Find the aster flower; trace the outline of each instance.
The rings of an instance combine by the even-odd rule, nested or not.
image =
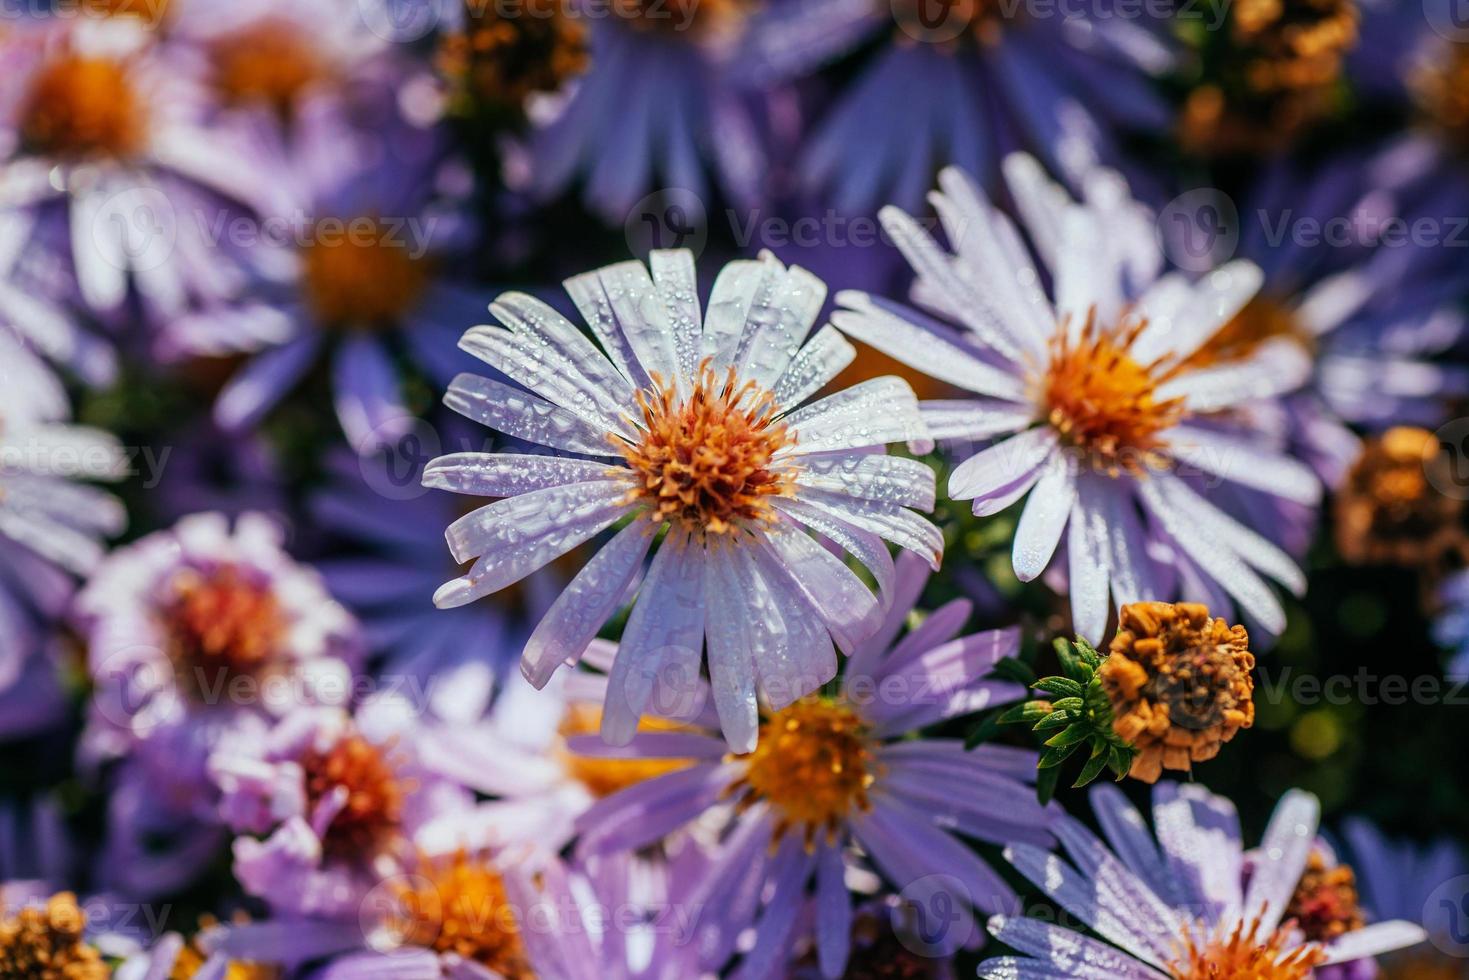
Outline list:
[[[1390,563],[1436,575],[1469,557],[1469,538],[1463,525],[1464,501],[1439,489],[1454,486],[1453,463],[1431,431],[1401,425],[1368,440],[1333,499],[1336,545],[1343,558],[1353,564]]]
[[[88,574],[102,558],[105,538],[121,532],[127,520],[122,504],[109,494],[77,480],[115,480],[125,475],[126,462],[122,448],[112,436],[95,429],[67,424],[71,410],[64,389],[46,365],[0,325],[0,703],[18,701],[24,706],[0,725],[14,732],[54,717],[60,701],[51,682],[53,630],[76,589],[73,576]]]
[[[1294,790],[1281,799],[1258,849],[1245,853],[1233,804],[1199,786],[1159,783],[1154,792],[1155,840],[1141,816],[1115,787],[1103,784],[1091,790],[1091,801],[1106,840],[1105,844],[1074,818],[1064,816],[1053,825],[1070,861],[1026,844],[1011,845],[1006,857],[1032,884],[1101,938],[1031,918],[993,917],[989,932],[1022,955],[993,958],[980,964],[979,976],[996,980],[1024,977],[1066,977],[1078,980],[1116,980],[1120,978],[1188,980],[1241,976],[1270,980],[1305,980],[1322,966],[1374,956],[1421,942],[1427,934],[1413,923],[1399,920],[1380,922],[1324,942],[1309,942],[1285,913],[1308,865],[1319,819],[1319,803],[1311,795]]]
[[[628,0],[601,7],[541,0],[533,16],[582,17],[590,64],[559,101],[536,114],[541,122],[529,137],[522,179],[533,196],[555,197],[578,179],[585,181],[585,206],[611,223],[621,225],[641,197],[660,186],[681,189],[704,201],[711,199],[703,156],[707,155],[721,191],[734,203],[747,207],[759,200],[764,151],[747,105],[728,75],[733,43],[749,10],[745,0],[662,3]],[[504,56],[517,54],[513,45]]]
[[[125,761],[112,775],[107,845],[118,888],[130,894],[156,894],[195,875],[220,842],[217,800],[206,770],[210,754],[229,742],[257,743],[275,717],[319,700],[342,701],[352,693],[351,668],[360,658],[360,635],[352,617],[326,593],[316,572],[294,562],[284,550],[281,527],[259,514],[244,514],[232,526],[222,514],[196,514],[110,554],[76,599],[77,625],[86,642],[94,689],[83,755],[92,762],[116,758]],[[149,840],[167,837],[174,843],[162,852],[150,848]]]
[[[385,9],[370,0],[325,0],[307,5],[281,0],[255,0],[245,5],[222,0],[181,0],[168,6],[167,32],[170,44],[191,50],[203,64],[201,76],[225,114],[270,114],[288,130],[307,125],[300,112],[310,102],[326,102],[360,111],[367,109],[378,96],[390,104],[391,87],[396,77],[386,55],[391,45],[381,29],[390,25]]]
[[[7,332],[27,348],[70,372],[89,385],[102,386],[112,383],[116,371],[115,356],[112,348],[80,326],[60,296],[66,289],[54,287],[56,265],[33,253],[33,237],[38,217],[33,211],[21,208],[0,211],[0,332]]]
[[[1421,924],[1430,937],[1431,943],[1380,958],[1381,980],[1462,980],[1468,973],[1464,959],[1449,952],[1463,949],[1462,918],[1452,896],[1434,895],[1444,883],[1469,875],[1469,860],[1458,843],[1444,837],[1424,845],[1391,839],[1367,821],[1350,819],[1343,828],[1345,854],[1355,872],[1361,903],[1373,920],[1402,919]]]
[[[1230,263],[1192,283],[1179,273],[1161,274],[1162,260],[1150,215],[1112,172],[1093,173],[1081,204],[1045,178],[1033,159],[1017,155],[1007,160],[1006,173],[1036,250],[1054,284],[1054,299],[1041,290],[1042,279],[1010,221],[991,207],[962,173],[946,170],[932,198],[954,253],[945,253],[915,221],[893,207],[881,212],[883,224],[918,273],[914,299],[962,325],[961,333],[915,309],[857,292],[842,292],[833,323],[847,334],[980,398],[924,403],[924,417],[934,438],[947,441],[998,440],[951,472],[948,493],[986,517],[1029,495],[1016,532],[1012,562],[1017,576],[1027,582],[1048,569],[1066,531],[1069,587],[1075,632],[1099,643],[1109,615],[1109,591],[1119,606],[1140,599],[1194,598],[1229,616],[1231,596],[1250,620],[1274,635],[1285,626],[1282,607],[1260,572],[1301,592],[1305,580],[1287,553],[1210,502],[1211,491],[1222,480],[1309,505],[1318,500],[1321,486],[1306,465],[1277,451],[1251,428],[1231,421],[1230,414],[1297,388],[1309,373],[1309,358],[1295,350],[1272,346],[1222,368],[1193,368],[1187,359],[1245,305],[1261,284],[1260,270],[1247,262]]]
[[[96,313],[120,314],[132,288],[148,314],[163,318],[181,311],[188,301],[226,296],[239,287],[244,255],[226,242],[214,242],[193,215],[238,212],[256,199],[260,179],[230,138],[203,128],[208,102],[189,69],[152,44],[152,34],[134,18],[42,18],[12,26],[0,40],[0,64],[10,84],[0,120],[0,206],[18,209],[36,218],[35,240],[46,245],[57,240],[73,266],[79,300]]]
[[[910,388],[895,378],[877,378],[798,408],[852,360],[853,350],[833,329],[821,329],[803,346],[826,292],[811,274],[768,257],[726,265],[701,316],[690,252],[653,252],[652,270],[630,261],[572,278],[565,285],[605,349],[604,354],[554,309],[522,293],[503,294],[490,310],[507,328],[475,326],[460,344],[530,391],[465,373],[450,386],[445,404],[511,436],[585,458],[463,453],[430,462],[425,485],[503,499],[450,524],[445,536],[456,561],[476,560],[469,572],[439,588],[434,603],[453,608],[504,588],[621,520],[627,522],[568,585],[529,638],[521,665],[527,679],[542,688],[558,666],[575,662],[631,589],[656,536],[666,531],[630,613],[602,720],[602,734],[611,742],[627,742],[649,697],[696,670],[706,641],[714,698],[728,743],[741,752],[753,748],[758,733],[757,686],[776,707],[790,704],[836,674],[836,647],[851,652],[879,626],[894,578],[885,538],[937,564],[943,543],[937,529],[913,512],[933,506],[933,476],[923,464],[879,452],[886,443],[927,439]],[[874,575],[879,595],[805,531],[809,528],[856,557]]]
[[[693,902],[719,910],[724,953],[747,924],[755,928],[754,946],[745,956],[740,976],[759,977],[790,959],[807,890],[814,887],[815,941],[824,975],[841,976],[850,951],[852,909],[844,876],[858,846],[891,885],[920,901],[947,901],[958,919],[946,942],[957,945],[972,931],[971,909],[997,910],[1015,895],[958,835],[999,843],[1021,840],[1044,846],[1049,812],[1034,800],[1035,754],[990,744],[968,752],[958,739],[907,737],[911,733],[950,718],[1019,698],[1020,686],[984,678],[997,659],[1018,651],[1018,630],[958,635],[971,610],[964,599],[944,605],[899,641],[894,642],[927,577],[916,558],[900,567],[898,597],[877,633],[854,652],[836,692],[809,696],[766,713],[758,743],[748,755],[728,755],[724,743],[699,731],[640,732],[624,750],[588,738],[571,739],[571,750],[600,756],[640,759],[688,758],[694,763],[600,800],[579,819],[579,855],[615,853],[656,843],[700,817],[726,814],[721,847]]]
[[[399,351],[445,379],[462,364],[446,368],[443,353],[460,324],[483,308],[483,298],[449,282],[439,265],[464,226],[442,200],[435,180],[444,164],[438,133],[418,128],[399,117],[366,131],[354,128],[336,106],[316,103],[302,110],[304,129],[288,146],[269,130],[254,129],[259,155],[282,173],[273,224],[261,225],[274,279],[261,280],[248,298],[226,306],[207,306],[170,321],[160,339],[162,356],[250,354],[217,397],[213,419],[231,433],[250,428],[281,401],[324,358],[329,362],[335,411],[350,444],[364,454],[378,450],[408,432],[413,420],[403,402],[401,373],[394,360]]]
[[[806,74],[877,37],[883,39],[873,62],[826,112],[802,150],[799,174],[804,186],[846,214],[870,214],[885,202],[916,211],[934,171],[951,164],[987,180],[997,173],[1001,152],[1017,142],[1072,178],[1115,154],[1114,134],[1126,130],[1164,130],[1171,112],[1151,81],[1175,65],[1162,20],[1095,6],[1091,15],[1069,8],[1012,7],[986,0],[951,5],[931,12],[918,3],[884,3],[871,0],[785,0],[768,4],[754,19],[741,47],[738,71],[762,84]],[[919,111],[915,111],[914,92],[925,93]]]
[[[278,917],[303,923],[315,920],[356,922],[359,909],[375,887],[416,860],[418,849],[438,856],[452,849],[419,832],[444,811],[469,805],[469,795],[455,784],[437,777],[421,764],[417,717],[410,703],[387,694],[350,714],[337,707],[298,708],[258,739],[228,743],[210,756],[209,770],[220,791],[218,807],[222,818],[238,835],[233,844],[235,876],[247,893],[264,900]]]
[[[1269,167],[1240,212],[1256,215],[1241,237],[1236,254],[1257,263],[1265,274],[1261,291],[1190,358],[1198,368],[1231,363],[1272,345],[1293,344],[1309,352],[1315,367],[1308,385],[1284,399],[1286,432],[1293,452],[1311,463],[1328,487],[1337,487],[1362,447],[1353,429],[1379,432],[1392,425],[1438,426],[1450,402],[1469,393],[1469,369],[1434,361],[1455,349],[1466,334],[1466,318],[1456,304],[1463,276],[1452,249],[1441,244],[1388,244],[1381,236],[1396,223],[1406,229],[1427,219],[1448,236],[1448,202],[1422,202],[1412,207],[1375,186],[1382,155],[1350,154],[1303,171],[1296,162],[1282,162]],[[1347,239],[1310,246],[1304,238],[1305,229],[1331,235],[1338,224],[1350,229]],[[1373,176],[1374,186],[1364,186],[1364,174]]]

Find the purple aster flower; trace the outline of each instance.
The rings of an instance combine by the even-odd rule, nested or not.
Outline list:
[[[390,23],[383,19],[385,13],[373,0],[325,0],[307,5],[283,0],[254,0],[246,5],[220,0],[189,0],[168,5],[167,43],[185,50],[202,64],[201,78],[211,88],[227,122],[234,122],[238,116],[268,115],[290,132],[310,125],[301,118],[302,109],[310,103],[329,103],[341,110],[356,113],[371,111],[371,103],[392,104],[393,86],[402,78],[390,55]]]
[[[191,68],[153,43],[152,33],[132,18],[70,17],[13,23],[0,42],[0,70],[8,80],[6,97],[0,103],[0,205],[34,215],[38,243],[60,242],[73,267],[79,299],[96,313],[122,316],[131,286],[149,316],[163,318],[179,312],[189,301],[227,296],[241,284],[242,253],[212,240],[193,214],[225,212],[256,199],[261,177],[233,139],[203,128],[210,102]]]
[[[355,926],[359,910],[371,891],[386,878],[411,866],[418,851],[439,855],[453,850],[453,840],[446,847],[431,827],[435,819],[470,804],[470,794],[421,765],[416,716],[410,701],[387,695],[359,708],[354,716],[337,707],[297,708],[259,738],[222,745],[209,760],[209,770],[220,790],[219,811],[225,823],[239,835],[233,844],[235,876],[247,893],[264,900],[278,917],[349,921]]]
[[[1047,846],[1050,811],[1037,804],[1033,788],[1035,754],[992,744],[967,752],[959,739],[908,737],[934,723],[1023,697],[1020,685],[983,679],[997,659],[1016,653],[1020,637],[1015,629],[958,636],[971,609],[964,599],[943,606],[894,643],[927,578],[918,559],[905,559],[899,571],[896,599],[878,631],[852,654],[837,692],[810,696],[768,711],[754,752],[732,756],[719,738],[695,730],[639,732],[625,748],[610,747],[592,737],[572,738],[571,750],[606,757],[693,760],[693,764],[631,787],[597,803],[579,819],[579,855],[615,853],[654,844],[699,818],[725,817],[721,847],[693,900],[719,912],[717,940],[703,943],[707,963],[722,963],[741,930],[752,924],[756,935],[738,975],[757,978],[790,960],[808,890],[815,889],[815,943],[824,975],[840,977],[849,957],[853,911],[845,877],[859,847],[889,884],[926,904],[930,898],[947,902],[959,924],[942,939],[952,948],[973,934],[972,908],[994,912],[1015,898],[1008,885],[962,842],[961,835],[994,843],[1021,841]]]
[[[885,202],[915,212],[935,171],[949,164],[990,180],[1004,152],[1028,147],[1056,170],[1077,180],[1099,161],[1115,157],[1112,135],[1120,129],[1164,129],[1172,115],[1150,78],[1170,70],[1174,60],[1161,19],[1099,8],[1091,14],[1055,7],[1048,14],[1033,4],[1012,8],[986,0],[929,10],[909,0],[780,0],[755,16],[738,59],[742,71],[762,81],[803,75],[875,38],[885,39],[872,63],[828,110],[808,140],[800,162],[801,182],[847,214],[870,214]],[[916,107],[914,93],[924,93]]]
[[[747,207],[758,201],[765,163],[761,140],[743,94],[729,80],[729,64],[733,42],[747,13],[744,0],[665,4],[636,0],[604,5],[569,0],[567,9],[586,24],[591,65],[560,98],[532,115],[545,120],[531,136],[525,178],[533,194],[549,197],[561,193],[574,181],[584,178],[586,206],[611,223],[622,224],[641,197],[660,187],[676,188],[702,200],[710,200],[704,157],[709,157],[721,191],[734,203]],[[543,0],[541,17],[562,5],[554,0]]]
[[[1280,633],[1285,612],[1260,572],[1300,592],[1306,580],[1286,552],[1212,503],[1210,492],[1221,480],[1306,505],[1317,503],[1321,486],[1308,466],[1282,453],[1239,415],[1297,387],[1309,376],[1310,358],[1289,343],[1263,345],[1254,355],[1223,366],[1193,368],[1188,359],[1247,303],[1261,285],[1261,271],[1249,262],[1232,262],[1193,282],[1177,272],[1164,273],[1152,217],[1114,172],[1094,171],[1080,204],[1045,177],[1035,159],[1017,154],[1006,160],[1006,173],[1033,245],[1054,285],[1050,296],[1013,223],[989,204],[963,173],[950,169],[940,175],[941,190],[931,195],[953,252],[944,252],[914,220],[895,208],[884,208],[880,219],[918,274],[914,300],[962,327],[958,330],[911,307],[857,292],[842,293],[833,324],[882,352],[980,398],[924,402],[923,417],[937,440],[997,441],[959,463],[950,474],[948,493],[986,517],[1028,496],[1015,536],[1012,564],[1019,579],[1030,582],[1051,566],[1065,531],[1073,622],[1079,635],[1100,643],[1110,611],[1109,591],[1117,605],[1181,595],[1221,611],[1232,608],[1224,592],[1266,633]]]
[[[404,404],[395,356],[400,351],[445,379],[460,365],[446,366],[444,354],[461,325],[484,308],[483,298],[446,281],[437,265],[464,226],[441,200],[436,179],[443,169],[438,135],[400,120],[369,130],[356,129],[332,103],[313,103],[302,109],[295,139],[288,144],[267,127],[252,127],[259,157],[281,174],[276,205],[258,228],[273,281],[262,281],[252,297],[232,305],[200,308],[167,324],[160,342],[163,356],[251,354],[220,393],[214,409],[215,422],[230,432],[252,427],[325,358],[329,362],[336,414],[351,445],[367,454],[404,435],[413,423]]]
[[[57,264],[33,253],[31,246],[37,215],[31,210],[15,208],[0,212],[0,332],[8,331],[32,350],[70,372],[89,385],[104,386],[112,382],[116,373],[115,357],[112,348],[82,328],[68,310],[64,301],[51,295],[52,267]]]
[[[262,515],[245,514],[231,526],[223,514],[196,514],[111,553],[76,599],[77,623],[86,641],[95,688],[83,751],[88,760],[122,759],[109,802],[109,868],[117,872],[116,887],[131,894],[162,892],[195,874],[220,842],[216,797],[206,768],[211,754],[230,742],[258,743],[275,718],[315,701],[344,702],[352,693],[351,666],[360,659],[360,636],[354,619],[328,595],[315,571],[298,564],[283,550],[282,528]],[[159,853],[149,841],[170,836],[175,843]]]
[[[1366,820],[1349,820],[1344,827],[1344,836],[1363,906],[1375,920],[1400,919],[1422,924],[1432,943],[1381,958],[1384,980],[1410,979],[1420,977],[1460,980],[1469,975],[1469,966],[1462,957],[1463,937],[1463,909],[1457,904],[1465,893],[1462,887],[1446,894],[1440,889],[1447,883],[1469,876],[1469,859],[1459,844],[1443,838],[1425,846],[1389,839]]]
[[[1199,786],[1159,783],[1154,791],[1154,833],[1116,787],[1102,784],[1091,791],[1091,801],[1106,840],[1105,844],[1072,817],[1063,817],[1053,825],[1070,861],[1026,844],[1008,847],[1007,858],[1033,885],[1101,938],[1036,919],[996,916],[988,923],[991,934],[1023,955],[989,959],[980,965],[979,976],[995,980],[1064,977],[1074,980],[1207,980],[1218,977],[1248,976],[1268,980],[1306,980],[1317,967],[1370,957],[1421,942],[1427,933],[1409,921],[1378,922],[1323,943],[1310,942],[1286,915],[1316,840],[1320,803],[1309,794],[1294,790],[1280,800],[1258,850],[1244,851],[1234,805]]]
[[[1445,667],[1446,676],[1458,680],[1469,680],[1469,571],[1462,571],[1450,576],[1439,588],[1440,610],[1433,624],[1434,641],[1451,653],[1451,659]]]
[[[1315,369],[1308,387],[1287,397],[1289,434],[1297,454],[1311,462],[1327,486],[1338,486],[1362,447],[1348,425],[1376,432],[1393,425],[1436,426],[1446,415],[1448,401],[1469,394],[1469,370],[1431,363],[1433,358],[1459,346],[1466,332],[1466,318],[1456,305],[1462,286],[1455,250],[1438,243],[1390,243],[1381,237],[1394,221],[1405,230],[1429,215],[1395,213],[1385,196],[1365,186],[1362,176],[1371,163],[1355,156],[1307,173],[1289,163],[1278,163],[1267,173],[1246,205],[1251,219],[1238,253],[1260,266],[1265,277],[1260,292],[1192,357],[1200,367],[1229,363],[1255,353],[1263,344],[1292,340],[1312,353]],[[1314,230],[1346,237],[1324,244],[1306,236]]]
[[[706,640],[715,703],[726,738],[738,752],[753,749],[758,731],[757,687],[776,708],[792,703],[836,674],[836,647],[851,652],[879,627],[893,582],[893,566],[883,538],[939,563],[940,532],[915,512],[933,506],[933,473],[920,463],[882,453],[885,443],[927,440],[911,389],[897,378],[876,378],[798,408],[853,359],[853,347],[826,327],[804,343],[826,296],[822,282],[767,255],[725,266],[701,315],[691,252],[657,251],[649,268],[632,260],[571,278],[565,285],[602,345],[601,350],[549,306],[521,293],[502,294],[490,310],[505,327],[481,326],[467,331],[460,345],[525,388],[467,374],[455,379],[444,401],[456,411],[510,435],[572,456],[465,453],[430,462],[424,484],[463,493],[506,498],[478,509],[449,526],[445,535],[455,559],[475,565],[435,593],[435,604],[450,609],[503,589],[621,520],[624,524],[559,595],[526,644],[521,670],[539,688],[564,664],[573,664],[633,588],[656,536],[666,529],[628,619],[602,719],[602,735],[615,744],[630,740],[645,703],[670,682],[697,673]],[[810,535],[807,527],[859,559],[874,575],[880,595]]]
[[[0,325],[0,703],[16,704],[16,713],[6,711],[0,728],[13,735],[53,720],[63,701],[54,683],[51,651],[55,623],[64,613],[75,589],[74,575],[87,575],[103,557],[105,538],[121,532],[127,520],[121,503],[100,489],[75,481],[119,479],[127,469],[124,453],[114,437],[98,430],[66,424],[71,410],[64,389],[47,366]]]

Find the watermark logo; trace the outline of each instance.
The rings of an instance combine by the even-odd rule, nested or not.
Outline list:
[[[701,198],[692,191],[682,188],[666,188],[646,195],[631,209],[624,222],[625,241],[633,254],[645,254],[652,249],[688,249],[698,258],[707,243],[708,231],[707,211]]]

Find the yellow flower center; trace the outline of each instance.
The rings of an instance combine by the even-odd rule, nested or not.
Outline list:
[[[258,677],[269,670],[280,651],[288,627],[276,597],[267,585],[232,565],[224,565],[206,573],[188,569],[176,575],[170,587],[174,597],[161,616],[169,654],[181,685],[197,697],[212,697],[226,689],[230,681],[242,677]]]
[[[34,154],[72,160],[129,158],[142,151],[146,135],[145,113],[132,84],[127,65],[114,59],[67,54],[57,57],[38,71],[24,100],[20,116],[20,134],[23,145]]]
[[[1314,348],[1313,340],[1295,314],[1283,304],[1263,295],[1257,295],[1184,363],[1192,369],[1242,360],[1250,356],[1265,342],[1279,338],[1292,340],[1308,350]]]
[[[309,87],[331,77],[330,68],[321,58],[312,38],[304,36],[300,28],[284,20],[267,19],[215,43],[211,51],[214,70],[214,85],[226,102],[237,105],[263,105],[283,116],[288,116],[294,111],[298,99]]]
[[[1131,348],[1144,326],[1140,322],[1122,331],[1110,332],[1099,329],[1092,313],[1075,341],[1063,327],[1052,341],[1049,366],[1040,381],[1039,402],[1047,418],[1066,443],[1080,450],[1094,470],[1116,476],[1124,471],[1140,474],[1158,465],[1158,451],[1165,445],[1158,435],[1181,420],[1185,414],[1182,398],[1158,400],[1156,388],[1174,372],[1161,361],[1141,365],[1132,355]]]
[[[532,980],[535,976],[526,957],[516,911],[508,900],[501,876],[486,863],[470,859],[463,851],[438,861],[425,860],[417,874],[399,880],[396,887],[397,910],[387,925],[403,944],[453,954],[479,964],[507,980]]]
[[[519,112],[528,95],[558,91],[564,82],[585,72],[589,61],[584,25],[566,11],[563,0],[528,0],[526,16],[501,16],[493,4],[466,2],[466,26],[464,31],[446,35],[437,54],[440,71],[460,89],[462,95],[478,101],[482,106]]]
[[[1268,937],[1259,937],[1260,923],[1256,921],[1247,925],[1241,922],[1231,933],[1214,937],[1201,946],[1191,934],[1181,941],[1182,954],[1170,969],[1175,980],[1305,980],[1312,975],[1313,968],[1325,962],[1326,954],[1314,945],[1302,946],[1287,954],[1289,935],[1283,929]]]
[[[303,251],[305,291],[308,303],[320,324],[343,329],[381,329],[394,326],[418,301],[428,285],[429,270],[425,259],[415,256],[409,242],[400,238],[400,233],[377,219],[361,218],[345,222],[321,221]]]
[[[564,749],[560,754],[569,774],[597,797],[605,797],[636,784],[687,767],[693,761],[685,758],[606,758],[581,755]],[[602,712],[597,706],[586,704],[576,704],[569,707],[560,728],[563,737],[593,734],[599,732]],[[686,726],[653,716],[640,719],[639,731],[667,732],[688,730]]]
[[[323,849],[328,856],[356,860],[381,850],[400,829],[404,797],[411,788],[398,778],[396,768],[383,749],[355,733],[341,738],[327,750],[309,749],[300,761],[304,773],[308,810],[313,809],[320,800],[342,787],[347,791],[346,802],[330,823],[323,838]]]
[[[807,697],[775,713],[762,726],[756,749],[743,758],[746,773],[730,787],[743,809],[763,800],[773,808],[776,816],[776,840],[799,827],[808,848],[813,846],[818,833],[825,832],[830,842],[853,813],[870,809],[868,791],[877,777],[876,743],[856,710],[844,702],[829,698]]]
[[[0,977],[18,980],[106,980],[110,972],[97,950],[82,940],[87,918],[72,893],[58,893],[47,900],[45,906],[27,905],[13,914],[0,917]]]
[[[777,409],[772,396],[750,381],[739,387],[732,367],[721,383],[707,361],[698,372],[694,390],[685,396],[656,378],[654,390],[637,393],[643,437],[634,445],[613,439],[638,479],[628,502],[640,500],[653,509],[656,520],[678,522],[697,534],[727,534],[739,524],[773,520],[772,497],[790,494],[790,471],[773,469],[776,452],[795,443],[794,434],[773,419]]]

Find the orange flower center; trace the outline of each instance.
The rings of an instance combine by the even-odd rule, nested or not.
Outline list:
[[[68,54],[58,57],[40,69],[24,101],[20,117],[20,134],[23,145],[34,154],[73,160],[101,158],[126,159],[142,151],[146,134],[145,112],[138,99],[126,65],[113,59]]]
[[[1260,925],[1258,920],[1247,925],[1241,922],[1231,933],[1213,938],[1201,945],[1191,934],[1182,940],[1182,956],[1170,967],[1174,980],[1307,980],[1315,967],[1325,962],[1326,954],[1314,945],[1302,946],[1286,954],[1289,935],[1283,929],[1264,939],[1258,936]]]
[[[211,52],[214,69],[214,84],[226,102],[237,105],[264,105],[285,117],[294,111],[300,95],[311,86],[329,78],[331,73],[310,38],[303,35],[301,29],[286,21],[266,19],[214,44]]]
[[[692,760],[681,758],[605,758],[580,755],[570,751],[563,751],[561,755],[569,773],[595,796],[604,797],[646,780],[687,767]],[[569,709],[559,729],[563,737],[593,734],[599,731],[602,711],[594,705],[574,704]],[[688,727],[654,716],[641,718],[639,731],[685,731]]]
[[[425,860],[417,874],[400,879],[395,888],[397,909],[387,925],[403,944],[453,954],[479,964],[507,980],[532,980],[535,976],[525,954],[516,910],[508,901],[501,876],[485,863],[470,859],[463,851],[438,861]]]
[[[776,839],[799,826],[809,848],[823,829],[831,841],[853,813],[870,809],[868,791],[876,779],[875,744],[864,721],[850,705],[830,698],[806,697],[775,713],[763,724],[756,748],[745,757],[745,774],[730,788],[743,808],[765,800],[777,813]]]
[[[58,893],[47,900],[44,906],[28,905],[11,914],[9,909],[0,910],[0,977],[22,980],[106,980],[110,972],[98,951],[83,940],[86,917],[72,893]]]
[[[1344,558],[1353,563],[1389,563],[1419,567],[1435,565],[1454,555],[1469,555],[1469,545],[1462,524],[1464,502],[1434,487],[1455,485],[1452,462],[1433,433],[1415,427],[1396,427],[1368,440],[1336,496],[1334,507],[1337,545]]]
[[[652,508],[658,521],[677,521],[696,533],[726,534],[741,523],[772,520],[771,498],[791,493],[789,470],[773,468],[776,452],[795,443],[794,434],[773,419],[777,409],[772,396],[751,382],[738,387],[733,367],[721,383],[707,362],[700,369],[693,392],[685,395],[655,378],[655,390],[637,393],[643,435],[635,445],[613,439],[638,478],[629,501],[640,500]]]
[[[318,802],[341,787],[346,790],[346,801],[329,825],[323,839],[323,849],[328,856],[352,859],[378,852],[399,829],[406,786],[399,780],[394,766],[381,748],[357,734],[348,734],[326,750],[309,749],[300,761],[304,773],[308,808],[313,810]]]
[[[415,305],[427,287],[430,272],[424,259],[415,256],[410,244],[382,220],[364,218],[346,222],[320,221],[303,251],[305,291],[308,303],[320,323],[337,328],[380,329],[393,326]]]
[[[1139,323],[1116,333],[1097,328],[1094,314],[1090,314],[1078,338],[1072,340],[1064,327],[1052,341],[1050,363],[1040,383],[1039,401],[1049,421],[1066,443],[1080,451],[1095,470],[1115,476],[1124,471],[1140,474],[1159,465],[1158,454],[1164,443],[1158,434],[1178,423],[1185,415],[1182,398],[1158,400],[1156,390],[1176,369],[1165,368],[1162,360],[1140,365],[1130,351],[1145,324]]]
[[[584,73],[589,61],[585,30],[581,22],[565,10],[562,0],[528,0],[526,16],[503,16],[490,4],[467,2],[467,19],[465,31],[446,35],[440,47],[437,60],[441,71],[461,88],[463,95],[477,100],[481,105],[518,112],[530,94],[556,92],[566,80]]]
[[[1294,313],[1281,303],[1262,295],[1257,295],[1184,363],[1190,368],[1199,368],[1242,360],[1251,355],[1265,342],[1279,338],[1287,338],[1310,350],[1314,345],[1311,337]]]
[[[276,597],[269,587],[233,565],[224,565],[204,574],[193,569],[178,573],[172,584],[173,599],[161,614],[170,657],[182,686],[197,697],[212,697],[236,677],[257,677],[266,672],[278,655],[288,627]]]
[[[135,18],[150,26],[159,24],[167,15],[170,5],[170,0],[85,0],[84,7],[88,13],[102,16]]]

